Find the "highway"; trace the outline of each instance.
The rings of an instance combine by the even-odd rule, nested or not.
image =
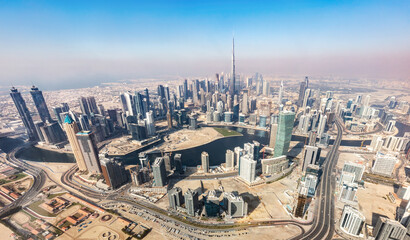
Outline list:
[[[340,145],[341,140],[343,131],[341,124],[338,119],[335,123],[338,131],[336,139],[333,146],[331,150],[328,154],[325,162],[323,168],[323,172],[321,181],[319,187],[317,191],[317,197],[316,201],[317,205],[312,228],[302,236],[292,239],[304,239],[308,240],[313,239],[332,239],[334,231],[334,199],[333,194],[335,190],[335,180],[332,174],[334,168],[337,162],[338,156],[338,149]]]
[[[33,183],[30,189],[24,193],[21,197],[6,206],[0,210],[0,219],[7,216],[26,204],[38,194],[44,185],[46,180],[46,176],[43,170],[39,168],[33,166],[17,159],[16,160],[15,153],[21,148],[16,148],[7,155],[7,159],[9,163],[21,169],[33,177]]]

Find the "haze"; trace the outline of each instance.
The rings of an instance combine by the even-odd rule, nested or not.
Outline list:
[[[236,45],[237,71],[243,74],[258,72],[268,74],[336,75],[350,77],[396,78],[408,80],[410,56],[410,7],[408,1],[346,1],[334,3],[319,1],[312,3],[281,1],[270,2],[260,1],[249,3],[242,1],[212,1],[194,2],[190,1],[143,3],[134,1],[109,3],[100,1],[2,1],[0,9],[0,85],[5,86],[34,83],[42,85],[44,90],[94,85],[102,82],[149,77],[156,78],[168,78],[208,76],[210,72],[230,72],[231,42],[234,33]]]

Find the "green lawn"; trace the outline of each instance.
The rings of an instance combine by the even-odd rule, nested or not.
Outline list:
[[[67,193],[65,192],[62,193],[52,194],[51,193],[48,197],[47,195],[47,198],[50,199],[63,195]]]
[[[33,203],[29,206],[30,209],[39,214],[45,216],[51,217],[55,217],[57,215],[50,213],[44,209],[40,206],[44,201],[42,200],[38,200],[40,201],[37,201]]]
[[[242,134],[238,132],[224,128],[213,128],[217,131],[224,136],[242,136]]]

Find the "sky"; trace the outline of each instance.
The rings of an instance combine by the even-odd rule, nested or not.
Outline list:
[[[164,78],[208,76],[213,77],[216,72],[230,72],[232,37],[235,37],[236,71],[245,75],[257,72],[267,75],[329,75],[351,77],[389,78],[410,79],[410,1],[382,1],[372,0],[342,1],[150,1],[40,1],[10,1],[0,0],[0,86],[37,84],[44,89],[74,88],[106,82],[128,79],[149,78]]]

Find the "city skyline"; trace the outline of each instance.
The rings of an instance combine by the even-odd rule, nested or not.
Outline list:
[[[183,1],[176,4],[161,2],[154,4],[140,4],[126,3],[113,5],[105,3],[88,2],[77,6],[71,6],[63,2],[46,2],[41,3],[29,2],[16,2],[5,4],[0,10],[0,20],[10,23],[1,29],[0,86],[27,85],[33,82],[37,85],[45,85],[45,90],[60,89],[75,84],[82,88],[119,80],[145,78],[169,78],[203,76],[212,77],[211,72],[230,72],[230,39],[235,35],[236,53],[236,72],[240,74],[259,72],[266,74],[289,74],[328,75],[354,77],[380,77],[406,79],[409,73],[406,63],[410,61],[409,33],[402,30],[409,28],[409,3],[400,0],[394,4],[378,1],[331,3],[320,1],[307,3],[303,2],[283,2],[267,3],[263,1],[251,4],[227,2],[192,3]]]

